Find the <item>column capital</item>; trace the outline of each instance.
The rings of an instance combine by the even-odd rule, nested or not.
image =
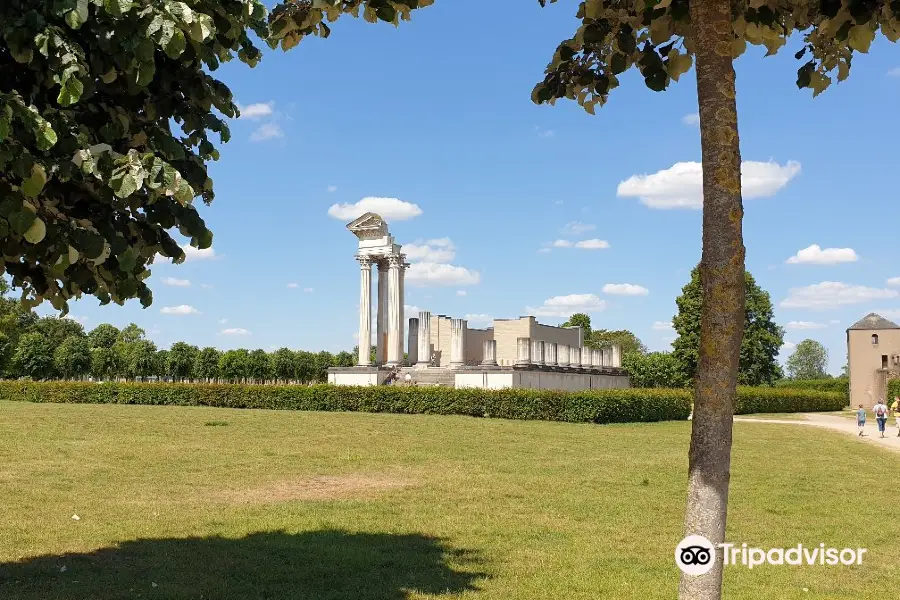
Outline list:
[[[391,268],[400,268],[403,264],[403,257],[400,255],[393,255],[385,257],[390,269]]]
[[[374,257],[366,255],[357,255],[356,260],[360,263],[360,267],[363,269],[370,268],[376,261]]]
[[[380,258],[374,261],[377,267],[379,272],[386,272],[388,269],[388,265],[386,261]]]

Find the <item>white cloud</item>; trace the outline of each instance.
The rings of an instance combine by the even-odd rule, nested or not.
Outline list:
[[[649,290],[643,286],[627,283],[623,283],[621,284],[605,284],[602,289],[603,292],[610,295],[635,296],[645,296],[649,294]]]
[[[403,251],[410,262],[446,262],[454,259],[456,254],[456,248],[452,241],[448,238],[441,238],[439,239],[434,239],[423,242],[419,241],[403,245]]]
[[[563,204],[563,200],[555,200],[554,203],[554,205],[561,205]]]
[[[873,312],[885,318],[890,319],[900,319],[900,309],[877,309],[868,312]]]
[[[456,293],[457,296],[467,296],[467,291],[465,290],[457,290]]]
[[[563,296],[555,296],[548,299],[539,307],[526,307],[525,312],[529,315],[551,317],[568,317],[575,313],[590,313],[602,311],[606,308],[606,302],[593,294],[571,294]]]
[[[310,287],[307,287],[302,290],[306,293],[310,293],[314,292],[314,288]]]
[[[242,336],[249,335],[252,333],[248,330],[243,328],[227,328],[220,331],[221,335],[229,335]]]
[[[254,142],[260,142],[272,139],[280,138],[284,138],[284,132],[278,124],[274,123],[266,123],[257,128],[250,136],[250,140]]]
[[[240,114],[240,119],[257,120],[272,115],[274,111],[274,103],[270,102],[265,103],[257,103],[244,106],[239,106]]]
[[[419,262],[411,264],[406,273],[406,281],[412,285],[425,286],[457,286],[474,285],[480,283],[480,274],[476,271],[459,266],[449,264],[429,262]]]
[[[194,247],[189,244],[186,244],[181,247],[185,254],[185,262],[201,260],[206,260],[216,258],[215,250],[211,247],[203,250]]]
[[[829,309],[841,306],[861,303],[879,299],[895,298],[900,295],[896,290],[881,289],[836,282],[825,281],[820,283],[803,287],[791,288],[787,298],[779,303],[782,308],[794,308]]]
[[[208,289],[212,289],[214,286],[210,284],[202,283],[200,285],[201,288]]]
[[[463,318],[471,325],[474,324],[493,324],[493,317],[489,315],[485,314],[465,314]]]
[[[202,314],[196,308],[190,305],[182,304],[182,305],[167,307],[163,307],[160,312],[163,314],[172,315],[181,315]]]
[[[781,349],[789,351],[794,350],[796,347],[796,343],[789,341],[784,340],[783,345],[782,344]]]
[[[683,124],[691,126],[699,126],[700,120],[699,113],[691,113],[683,116],[681,120]]]
[[[228,322],[228,319],[226,318],[223,318],[219,319],[219,321],[220,324],[224,324]]]
[[[555,131],[551,129],[544,129],[537,125],[533,128],[536,134],[539,138],[550,138],[555,136]]]
[[[329,208],[328,213],[332,217],[343,220],[353,220],[369,211],[378,214],[388,221],[395,221],[406,220],[422,215],[422,210],[418,205],[400,200],[396,198],[372,197],[366,197],[354,204],[334,204]]]
[[[673,325],[670,320],[669,322],[655,321],[651,327],[654,330],[673,330]]]
[[[672,167],[652,174],[635,175],[619,183],[616,194],[620,197],[638,197],[641,203],[651,208],[664,209],[683,208],[700,209],[703,203],[702,194],[702,163],[690,161],[675,163]],[[784,166],[773,162],[744,161],[741,166],[742,174],[742,195],[744,199],[772,196],[800,172],[801,166],[799,162],[789,160]]]
[[[337,191],[338,187],[334,185],[330,185],[326,187],[328,193],[333,193]]]
[[[423,310],[419,307],[414,305],[404,305],[404,314],[409,318],[418,317],[418,314]]]
[[[538,253],[547,253],[551,252],[551,248],[547,247],[542,247],[537,250]]]
[[[84,326],[89,319],[87,316],[78,316],[67,314],[64,318],[74,321]]]
[[[190,280],[184,279],[179,279],[171,277],[165,277],[160,281],[165,285],[177,287],[189,287],[191,284]]]
[[[607,241],[594,238],[576,242],[575,245],[576,248],[587,249],[607,249],[611,246]]]
[[[813,322],[807,321],[789,321],[785,326],[787,329],[804,330],[826,328],[827,324]]]
[[[287,284],[287,288],[292,289],[296,289],[300,287],[298,283],[292,282]]]
[[[576,236],[596,229],[596,225],[584,223],[579,221],[573,221],[566,224],[561,231],[564,235],[572,235]]]
[[[852,262],[858,261],[858,257],[855,251],[851,248],[828,248],[822,249],[818,244],[813,244],[806,248],[799,250],[796,255],[792,256],[785,261],[789,264],[810,264],[827,265]]]
[[[900,277],[892,277],[887,280],[887,285],[892,286],[900,286]]]
[[[841,321],[837,319],[833,319],[829,321],[829,324],[840,324]]]
[[[892,77],[900,77],[900,67],[895,67],[890,69],[889,69],[886,74],[887,76]]]
[[[552,246],[556,248],[568,248],[573,246],[573,243],[571,241],[563,239],[558,239],[552,242]]]

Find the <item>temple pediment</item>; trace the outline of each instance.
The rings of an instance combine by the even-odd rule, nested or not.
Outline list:
[[[345,226],[361,240],[366,239],[372,239],[384,237],[389,235],[387,224],[381,216],[375,213],[367,212]]]

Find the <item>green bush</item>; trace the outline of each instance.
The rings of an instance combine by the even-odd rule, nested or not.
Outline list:
[[[809,380],[788,380],[790,379],[779,380],[775,385],[780,388],[789,388],[803,390],[826,391],[841,393],[845,396],[845,405],[849,405],[849,378],[844,377]]]
[[[221,407],[329,411],[351,411],[414,414],[447,414],[516,419],[603,423],[642,422],[686,419],[690,411],[690,393],[684,390],[653,390],[617,389],[574,392],[522,389],[494,390],[391,386],[356,387],[342,386],[286,386],[202,384],[43,382],[0,381],[0,399],[38,402],[143,404],[148,405],[197,405]]]
[[[900,380],[896,379],[888,381],[888,391],[887,396],[885,400],[888,405],[890,405],[892,401],[888,402],[888,399],[892,399],[896,396],[900,396]]]
[[[376,412],[408,414],[438,414],[530,420],[605,423],[643,422],[686,419],[690,412],[691,392],[685,389],[615,389],[572,392],[524,389],[494,390],[391,386],[356,387],[323,385],[313,387],[221,384],[41,382],[21,381],[0,381],[0,400],[66,403],[101,403],[197,406],[291,410]],[[844,404],[843,397],[838,393],[787,389],[740,387],[734,413],[823,411],[840,410]]]
[[[838,411],[843,409],[847,403],[845,394],[841,392],[806,389],[797,389],[781,387],[739,387],[733,414],[776,413]]]

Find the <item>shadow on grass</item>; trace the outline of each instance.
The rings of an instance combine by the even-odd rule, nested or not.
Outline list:
[[[440,595],[477,589],[473,583],[486,575],[472,570],[481,562],[473,551],[450,548],[440,539],[419,535],[376,534],[327,530],[302,533],[262,532],[235,539],[220,538],[147,539],[125,542],[114,548],[104,548],[90,553],[44,556],[15,563],[0,564],[0,598],[23,600],[110,600],[143,598],[207,600],[403,600],[412,592]]]

